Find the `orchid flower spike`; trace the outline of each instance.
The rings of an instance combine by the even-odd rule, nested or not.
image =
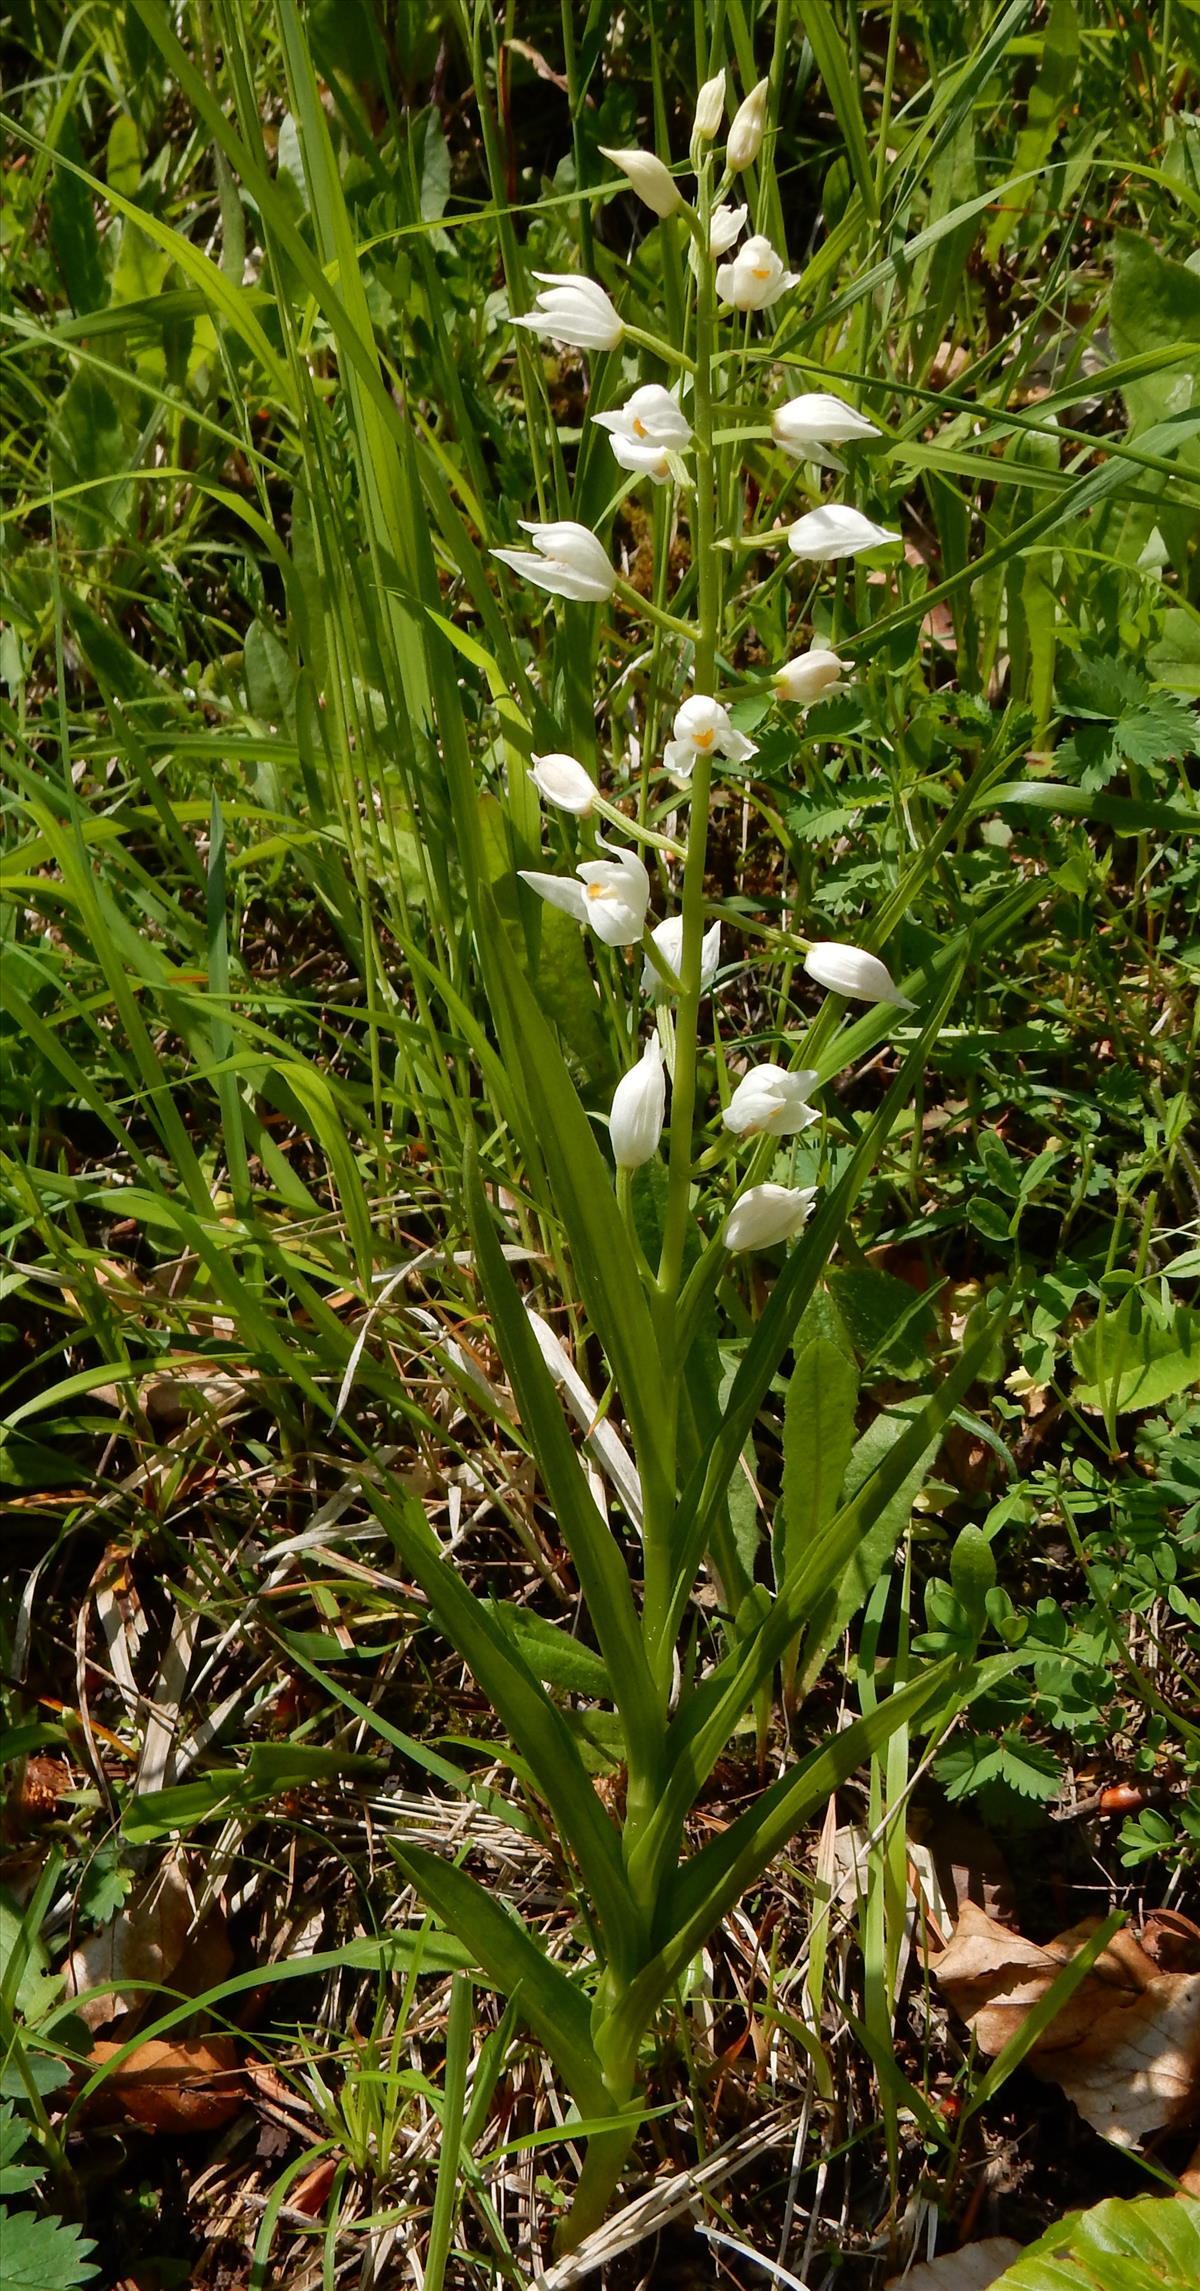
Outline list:
[[[622,320],[607,293],[588,277],[575,274],[532,273],[545,290],[537,295],[532,312],[514,318],[512,324],[576,348],[607,350],[616,348],[623,336]]]
[[[801,517],[788,531],[788,546],[802,560],[826,562],[899,541],[902,536],[880,526],[853,507],[829,501]]]
[[[665,1082],[661,1044],[656,1033],[646,1042],[639,1064],[624,1075],[615,1090],[609,1119],[610,1137],[616,1168],[633,1170],[649,1161],[657,1151],[665,1116]]]
[[[799,274],[790,273],[765,236],[755,235],[747,240],[731,263],[719,264],[716,274],[716,286],[719,302],[742,311],[762,310],[772,307],[784,293],[799,282]]]
[[[688,783],[698,757],[717,753],[734,762],[744,762],[757,753],[756,744],[734,729],[725,707],[710,697],[695,695],[681,705],[674,719],[673,736],[664,749],[664,767],[681,784]]]
[[[601,542],[584,525],[566,520],[543,524],[518,521],[533,543],[532,550],[494,549],[489,553],[539,588],[573,601],[602,602],[611,597],[616,581],[615,571]]]
[[[650,383],[636,389],[622,409],[592,416],[598,425],[608,430],[614,455],[621,467],[650,477],[654,483],[663,483],[670,475],[668,453],[684,453],[692,442],[692,428],[673,394],[661,384]]]
[[[577,881],[552,874],[522,870],[519,877],[547,903],[571,915],[579,923],[588,925],[604,943],[613,947],[637,944],[643,936],[651,884],[645,866],[635,853],[617,849],[601,839],[601,847],[612,854],[609,859],[583,862],[576,869]]]
[[[683,947],[683,916],[679,914],[665,919],[653,928],[651,936],[661,955],[675,975],[679,977]],[[703,935],[701,943],[700,988],[704,994],[712,985],[719,967],[721,950],[721,925],[718,919]],[[641,975],[641,991],[657,1002],[667,1001],[670,991],[667,984],[647,955]]]
[[[722,1116],[724,1127],[739,1137],[755,1132],[777,1137],[796,1135],[817,1121],[820,1113],[807,1102],[820,1077],[816,1069],[788,1070],[774,1063],[766,1062],[750,1070],[737,1085]]]
[[[855,999],[891,1005],[904,1010],[913,1010],[917,1006],[897,989],[885,964],[876,956],[850,944],[839,942],[819,942],[808,948],[803,967],[812,979],[827,990]]]
[[[731,1251],[766,1248],[791,1238],[802,1229],[811,1213],[817,1188],[791,1188],[771,1183],[764,1183],[750,1188],[739,1197],[726,1222],[723,1237],[726,1248]]]

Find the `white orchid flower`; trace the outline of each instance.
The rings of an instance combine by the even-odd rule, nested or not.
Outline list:
[[[656,1034],[647,1041],[638,1065],[624,1075],[615,1090],[609,1119],[610,1137],[616,1167],[633,1170],[649,1161],[656,1153],[664,1124],[666,1090],[661,1045]]]
[[[714,259],[724,255],[735,244],[748,218],[748,206],[744,204],[736,207],[726,202],[716,207],[710,215],[709,236],[709,252]]]
[[[580,817],[587,817],[594,807],[597,794],[595,783],[583,764],[569,754],[554,752],[532,758],[533,767],[528,774],[541,796],[556,807]]]
[[[679,977],[683,948],[683,916],[679,914],[667,918],[653,928],[651,935],[655,945],[670,969]],[[707,992],[714,980],[720,963],[721,943],[721,925],[719,919],[703,934],[701,945],[700,982],[701,993]],[[648,955],[643,966],[640,990],[657,1001],[667,1001],[670,990]]]
[[[676,398],[661,384],[646,384],[635,390],[623,408],[591,417],[608,431],[616,460],[623,467],[661,483],[670,475],[668,452],[683,453],[692,443],[692,429]]]
[[[762,310],[772,307],[785,292],[798,283],[799,275],[788,271],[768,240],[759,234],[746,241],[732,262],[719,264],[716,274],[717,295],[722,304],[744,311]]]
[[[711,142],[717,137],[724,119],[726,75],[723,67],[716,75],[705,82],[699,90],[693,124],[692,137],[694,141]]]
[[[490,553],[538,588],[574,601],[600,602],[612,597],[616,574],[602,543],[584,525],[567,520],[543,524],[520,520],[521,529],[529,535],[534,547],[530,550],[493,549]]]
[[[850,674],[850,664],[840,660],[832,650],[815,646],[806,653],[798,656],[780,666],[773,679],[774,689],[779,699],[806,707],[825,695],[842,688],[843,679]]]
[[[791,1238],[802,1229],[811,1213],[817,1188],[790,1188],[769,1182],[750,1188],[740,1196],[726,1222],[723,1237],[727,1250],[738,1251],[769,1247]]]
[[[514,318],[512,324],[576,348],[610,350],[620,343],[624,329],[619,314],[605,290],[588,277],[575,274],[532,273],[544,290],[537,295],[532,312]]]
[[[791,1071],[769,1061],[750,1070],[737,1085],[722,1116],[725,1127],[739,1137],[755,1132],[780,1137],[797,1134],[819,1120],[819,1112],[807,1102],[820,1077],[817,1070],[803,1069]]]
[[[875,955],[844,942],[820,942],[811,946],[804,960],[804,970],[815,982],[828,990],[853,998],[913,1011],[917,1005],[898,991],[885,964]]]
[[[809,561],[826,562],[899,541],[902,535],[883,528],[854,508],[840,503],[825,503],[803,516],[788,531],[788,546],[795,555]]]
[[[719,753],[732,762],[744,762],[757,753],[756,744],[734,729],[726,709],[712,697],[695,695],[681,705],[674,718],[673,737],[666,745],[664,752],[665,769],[684,785],[689,780],[698,757]]]
[[[601,847],[613,855],[608,859],[583,862],[575,869],[578,880],[534,871],[520,870],[521,879],[548,903],[571,915],[575,920],[590,927],[603,942],[613,947],[639,943],[643,935],[650,892],[649,875],[641,860],[631,851],[618,850],[601,839]]]
[[[666,218],[679,211],[684,202],[676,182],[665,165],[655,154],[640,148],[615,150],[600,146],[601,154],[624,173],[640,199],[658,218]]]
[[[789,458],[839,470],[845,467],[838,457],[826,450],[829,446],[881,435],[877,426],[833,393],[815,392],[799,395],[771,413],[771,428],[774,441]]]
[[[759,154],[765,129],[769,81],[763,78],[746,96],[735,115],[726,144],[726,162],[731,171],[740,172],[751,166]]]

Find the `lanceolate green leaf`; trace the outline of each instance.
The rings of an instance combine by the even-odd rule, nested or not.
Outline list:
[[[658,1458],[668,1403],[657,1341],[628,1236],[618,1213],[612,1181],[554,1037],[529,986],[515,964],[490,895],[484,891],[479,902],[487,937],[481,950],[486,966],[486,981],[506,1059],[519,1066],[534,1135],[549,1172],[585,1308],[608,1357],[632,1432],[648,1504],[661,1514],[674,1492],[663,1487]]]
[[[851,173],[868,217],[873,222],[877,215],[874,180],[864,124],[859,87],[851,72],[844,40],[836,26],[826,0],[797,0],[797,10],[842,132]]]
[[[988,1327],[962,1357],[865,1485],[840,1510],[784,1583],[757,1633],[738,1644],[680,1710],[667,1741],[668,1774],[662,1797],[628,1857],[631,1884],[641,1898],[654,1899],[676,1857],[689,1808],[758,1688],[768,1680],[793,1636],[808,1622],[861,1543],[869,1528],[893,1499],[922,1454],[950,1418],[995,1343],[996,1327]]]
[[[406,1878],[456,1937],[477,1956],[479,1965],[502,1992],[516,2000],[522,2017],[540,2038],[583,2112],[606,2115],[612,2105],[591,2040],[589,2006],[580,1992],[537,1944],[519,1919],[463,1870],[420,1847],[391,1840],[391,1849]]]
[[[477,1263],[520,1411],[583,1591],[596,1635],[608,1666],[611,1692],[641,1763],[648,1763],[662,1724],[644,1650],[625,1563],[591,1493],[564,1421],[561,1404],[497,1239],[474,1160],[468,1168],[467,1198]]]
[[[641,1971],[596,2038],[606,2051],[634,2045],[701,1943],[802,1824],[827,1803],[830,1796],[898,1728],[951,1696],[955,1666],[946,1662],[890,1696],[787,1773],[715,1841],[690,1860],[667,1887],[656,1926],[658,1953]]]
[[[533,1774],[594,1901],[610,1957],[617,1968],[628,1967],[638,1952],[637,1920],[626,1883],[617,1834],[592,1785],[567,1723],[525,1663],[514,1641],[498,1625],[440,1553],[423,1514],[411,1499],[394,1498],[377,1489],[367,1490],[408,1571],[429,1599],[442,1629],[468,1666]]]
[[[864,1604],[872,1588],[886,1568],[911,1515],[912,1505],[934,1463],[941,1436],[940,1425],[856,1546],[846,1567],[815,1607],[804,1633],[803,1661],[798,1682],[798,1694],[807,1694],[842,1632]],[[883,1409],[856,1444],[850,1459],[843,1492],[848,1501],[854,1497],[899,1440],[917,1413],[917,1403],[904,1402],[894,1410]]]

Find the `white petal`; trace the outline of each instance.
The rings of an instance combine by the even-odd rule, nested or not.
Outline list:
[[[586,897],[581,885],[570,878],[532,871],[520,870],[520,878],[547,903],[567,913],[581,924],[588,920]]]

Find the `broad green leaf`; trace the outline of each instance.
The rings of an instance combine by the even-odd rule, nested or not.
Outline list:
[[[517,1916],[461,1869],[425,1849],[388,1840],[393,1854],[408,1881],[464,1945],[470,1949],[491,1981],[518,2004],[521,2015],[547,2049],[579,2107],[587,2113],[606,2114],[612,2105],[591,2040],[590,2011],[580,1991],[549,1958]]]
[[[782,1486],[772,1534],[774,1575],[777,1587],[798,1563],[837,1510],[854,1441],[859,1379],[853,1352],[833,1299],[818,1291],[804,1314],[796,1337],[795,1358],[784,1409]],[[788,1649],[783,1660],[784,1690],[790,1693],[795,1671],[796,1649]]]
[[[86,547],[110,546],[124,529],[134,494],[128,475],[128,447],[116,400],[104,382],[82,371],[73,378],[61,400],[50,431],[51,471],[62,517]]]
[[[890,1564],[896,1545],[910,1521],[913,1503],[929,1474],[941,1442],[940,1428],[911,1462],[910,1469],[864,1532],[839,1578],[817,1602],[804,1633],[797,1691],[802,1696],[810,1690],[831,1651]],[[919,1402],[899,1402],[882,1410],[857,1441],[847,1466],[842,1494],[850,1502],[884,1464],[919,1415]]]
[[[1191,2197],[1145,2197],[1132,2199],[1108,2198],[1089,2210],[1068,2215],[1037,2240],[996,2282],[992,2291],[1193,2291],[1200,2280],[1200,2202]]]
[[[81,315],[98,309],[108,299],[91,191],[82,176],[83,155],[73,108],[67,106],[57,133],[57,153],[73,164],[54,168],[48,195],[50,245],[73,311]]]
[[[1013,807],[1065,817],[1099,821],[1118,834],[1136,835],[1156,831],[1169,835],[1200,833],[1200,808],[1150,799],[1115,797],[1049,780],[1003,783],[981,798],[978,808],[982,811]]]
[[[1131,1290],[1111,1312],[1105,1312],[1072,1342],[1071,1357],[1078,1379],[1072,1394],[1076,1403],[1114,1417],[1126,1411],[1151,1409],[1200,1383],[1200,1316],[1186,1306],[1176,1306],[1164,1313]]]

